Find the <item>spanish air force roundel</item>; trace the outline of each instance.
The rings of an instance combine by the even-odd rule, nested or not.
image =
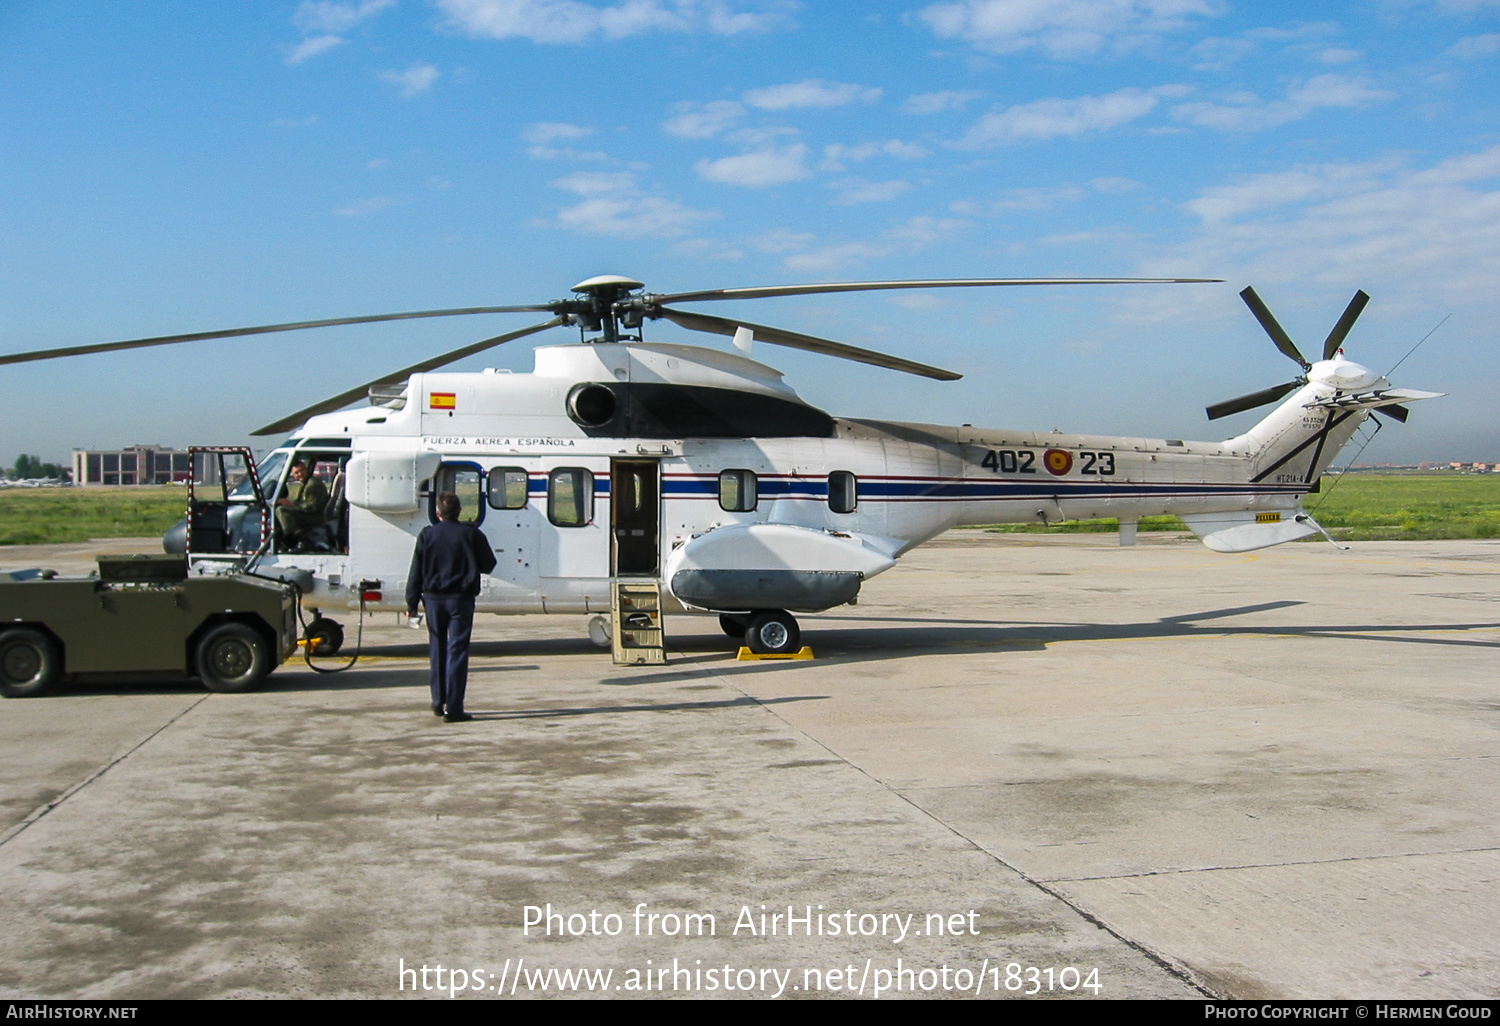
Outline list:
[[[1045,467],[1052,475],[1061,476],[1067,474],[1073,466],[1073,457],[1071,453],[1058,449],[1049,449],[1044,453],[1043,461]]]

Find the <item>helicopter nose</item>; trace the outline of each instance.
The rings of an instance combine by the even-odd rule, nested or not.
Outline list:
[[[164,552],[170,554],[185,555],[187,544],[187,521],[184,517],[165,532],[162,543]]]

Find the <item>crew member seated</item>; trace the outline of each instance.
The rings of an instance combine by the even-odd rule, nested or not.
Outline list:
[[[280,538],[284,546],[295,547],[300,545],[300,536],[304,531],[322,524],[329,496],[327,487],[313,475],[302,460],[292,462],[283,497],[276,500],[275,516]]]

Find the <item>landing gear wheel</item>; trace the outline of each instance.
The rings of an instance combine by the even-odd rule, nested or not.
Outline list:
[[[24,628],[16,628],[0,632],[0,692],[7,697],[30,697],[43,694],[56,683],[61,671],[61,657],[56,645],[50,638],[38,631]]]
[[[747,625],[745,635],[746,643],[752,652],[758,654],[794,654],[800,650],[800,631],[796,619],[788,612],[777,610],[754,613]]]
[[[211,691],[222,693],[237,693],[247,691],[261,682],[273,668],[271,657],[265,642],[255,630],[243,624],[229,623],[213,628],[198,645],[196,663],[197,673],[203,684]]]
[[[335,621],[322,617],[317,617],[308,625],[304,636],[310,654],[318,656],[332,656],[337,654],[344,639],[343,627]]]
[[[743,639],[746,634],[746,618],[742,616],[732,616],[728,614],[719,614],[719,623],[724,634],[734,639]]]

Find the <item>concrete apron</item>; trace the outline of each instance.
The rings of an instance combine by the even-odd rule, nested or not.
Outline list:
[[[475,723],[445,726],[427,711],[424,640],[384,616],[366,630],[367,663],[336,677],[284,666],[261,693],[211,696],[192,685],[70,688],[44,699],[2,703],[0,914],[9,941],[0,994],[25,997],[446,996],[577,993],[545,970],[610,970],[604,993],[699,996],[928,995],[1048,993],[1103,996],[1495,997],[1500,974],[1495,649],[1500,641],[1499,543],[1292,545],[1239,557],[1154,538],[1121,550],[1107,536],[1034,539],[963,533],[917,551],[865,588],[858,606],[803,620],[814,663],[736,664],[712,620],[669,617],[667,668],[616,668],[584,639],[584,617],[480,618],[469,704]],[[688,914],[712,915],[713,936],[681,935]]]

